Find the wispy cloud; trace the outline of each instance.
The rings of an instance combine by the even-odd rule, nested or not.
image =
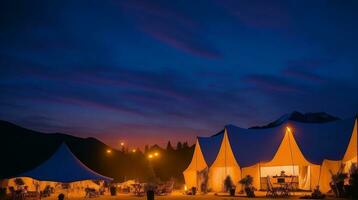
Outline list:
[[[309,71],[307,71],[303,69],[291,68],[285,68],[283,71],[283,73],[284,75],[300,79],[313,81],[316,82],[324,82],[326,79],[324,77],[314,73],[315,72]]]
[[[290,23],[290,17],[288,13],[288,5],[287,1],[282,1],[278,0],[274,1],[256,0],[243,1],[227,0],[219,1],[217,2],[228,10],[231,15],[237,18],[239,21],[248,26],[258,28],[266,28],[283,29],[288,30]]]
[[[301,88],[296,84],[282,77],[277,76],[273,75],[255,74],[245,76],[242,80],[243,82],[255,88],[263,91],[276,92],[302,92],[302,88]]]
[[[135,22],[140,30],[152,37],[170,46],[194,55],[214,59],[221,58],[222,54],[208,38],[206,38],[205,31],[200,22],[178,9],[163,2],[143,1],[126,1],[119,4],[128,15],[133,17]]]

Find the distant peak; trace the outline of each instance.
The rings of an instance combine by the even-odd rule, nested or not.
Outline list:
[[[283,115],[276,120],[268,124],[261,126],[255,126],[250,128],[254,129],[265,128],[275,127],[280,125],[287,121],[293,121],[305,123],[322,123],[329,122],[341,119],[337,117],[324,112],[312,112],[302,113],[297,111],[293,111],[293,112],[286,114]]]

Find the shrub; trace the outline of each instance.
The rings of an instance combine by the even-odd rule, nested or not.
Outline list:
[[[17,186],[22,186],[26,184],[24,182],[23,179],[19,178],[15,178],[14,181]]]
[[[358,199],[358,169],[356,165],[352,165],[351,169],[350,170],[350,177],[349,182],[350,188],[350,192],[349,196],[350,196],[354,199]]]
[[[348,179],[348,175],[347,173],[343,173],[342,170],[340,170],[336,173],[338,174],[333,174],[331,178],[332,180],[330,184],[331,188],[334,193],[336,197],[344,197],[345,195],[344,182],[347,177]]]
[[[244,190],[247,196],[250,197],[255,197],[254,191],[255,189],[252,184],[253,184],[253,177],[249,175],[246,176],[238,182],[244,186]]]
[[[227,192],[234,187],[233,181],[232,180],[230,176],[227,176],[224,181],[224,184],[226,192]]]
[[[248,187],[252,186],[253,181],[253,177],[249,175],[247,175],[247,176],[240,180],[239,183],[243,185],[244,187]]]
[[[111,196],[116,196],[117,191],[117,187],[115,185],[111,185],[110,188],[110,192]]]

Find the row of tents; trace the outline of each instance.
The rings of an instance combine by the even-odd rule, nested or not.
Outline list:
[[[287,176],[294,177],[297,184],[298,189],[307,190],[312,190],[319,185],[321,192],[328,192],[330,189],[331,176],[341,170],[348,172],[350,168],[353,164],[357,164],[357,117],[348,119],[322,123],[305,123],[288,120],[276,127],[255,129],[246,129],[230,125],[226,126],[222,131],[210,137],[198,137],[191,163],[184,172],[185,183],[188,188],[195,187],[200,190],[201,185],[206,181],[208,186],[212,191],[219,192],[224,190],[224,179],[229,175],[234,183],[238,185],[239,180],[248,175],[253,176],[253,184],[256,189],[264,189],[267,177],[278,176],[283,170]],[[202,174],[208,174],[203,178]]]

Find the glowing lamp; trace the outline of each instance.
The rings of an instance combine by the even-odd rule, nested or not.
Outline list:
[[[106,151],[109,155],[112,151],[111,149],[107,149]]]
[[[121,142],[120,145],[123,146],[124,146],[124,142]]]
[[[149,159],[152,159],[153,157],[152,153],[151,155],[150,153],[148,156]]]
[[[132,149],[132,152],[135,153],[136,151],[136,149]]]
[[[184,185],[184,191],[187,191],[187,187],[188,186]]]
[[[287,126],[287,128],[286,126],[287,131],[291,132],[291,128]]]
[[[157,153],[156,151],[154,154],[155,157],[158,157],[159,155],[158,151]]]

